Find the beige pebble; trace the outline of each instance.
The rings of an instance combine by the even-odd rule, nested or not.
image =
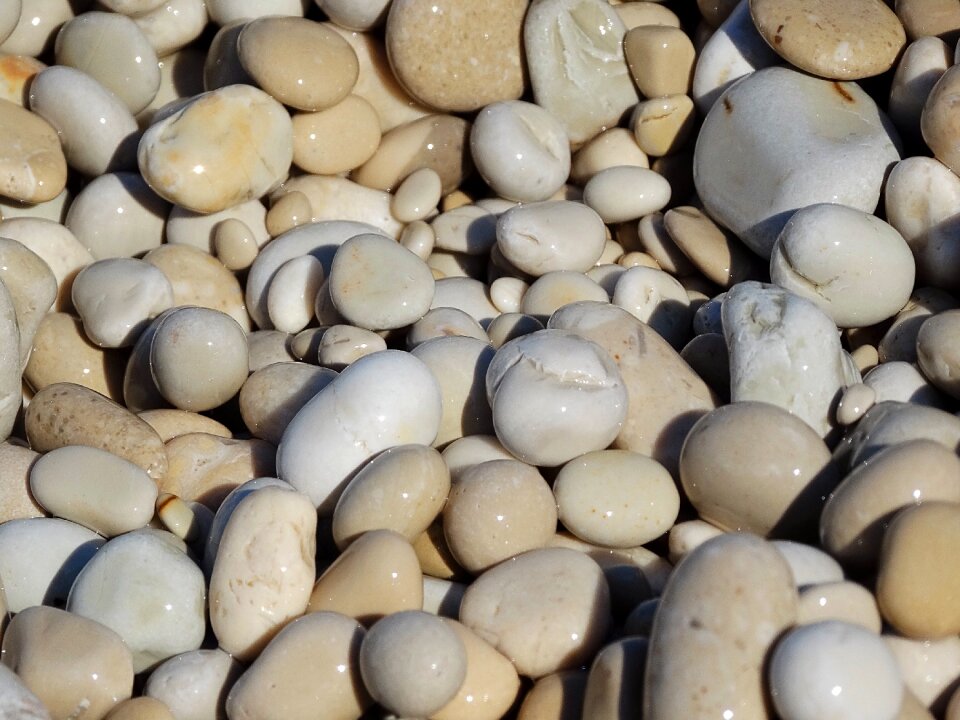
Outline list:
[[[412,252],[423,260],[427,260],[430,256],[433,250],[435,243],[435,234],[432,227],[426,222],[422,220],[414,220],[406,225],[400,236],[399,241],[401,245]]]
[[[381,137],[380,122],[375,109],[369,102],[356,95],[349,95],[335,105],[314,113],[295,113],[292,119],[293,127],[294,163],[306,171],[319,174],[335,174],[357,168],[371,158],[379,145]]]
[[[139,144],[138,159],[141,172],[157,193],[172,202],[196,212],[212,213],[266,194],[283,180],[292,160],[292,130],[289,115],[279,103],[264,92],[247,85],[233,85],[198,96],[178,112],[155,123],[145,132]],[[168,131],[176,123],[176,132]],[[222,166],[228,157],[229,167]]]
[[[517,0],[501,0],[479,4],[467,4],[446,0],[427,5],[410,0],[399,0],[392,4],[386,26],[386,49],[397,80],[415,98],[426,105],[449,111],[468,112],[497,101],[517,99],[525,91],[525,79],[521,30],[527,5]]]
[[[16,717],[25,720],[51,720],[51,715],[34,693],[30,691],[15,673],[4,665],[0,665],[0,685],[10,712],[16,713]]]
[[[580,717],[583,711],[588,675],[585,670],[572,670],[550,674],[538,679],[526,694],[517,714],[517,720],[575,720]]]
[[[446,337],[467,337],[487,343],[488,337],[482,326],[472,317],[462,310],[450,307],[441,307],[430,310],[419,320],[408,328],[406,335],[406,346],[411,351],[430,340]]]
[[[66,161],[56,130],[43,118],[7,100],[1,100],[0,105],[0,128],[6,139],[0,159],[0,194],[14,200],[33,203],[51,200],[63,190],[66,182]]]
[[[135,117],[142,128],[156,118],[160,110],[170,103],[183,100],[201,93],[205,90],[203,82],[203,70],[205,54],[201,48],[188,46],[162,58],[158,62],[160,73],[160,86],[154,98],[146,108]]]
[[[523,314],[532,316],[545,323],[555,311],[571,303],[588,301],[608,303],[609,299],[606,290],[583,273],[570,270],[556,270],[545,273],[534,281],[523,296],[519,310]]]
[[[641,717],[643,708],[642,684],[632,679],[642,677],[644,673],[648,643],[647,638],[627,637],[605,646],[597,655],[591,665],[584,697],[583,716],[596,720],[619,720],[625,717]]]
[[[951,553],[960,524],[960,504],[926,501],[917,506],[904,509],[893,518],[885,534],[878,565],[877,586],[877,599],[883,618],[904,636],[919,639],[935,639],[956,635],[960,626],[960,616],[952,599],[960,585],[960,570]]]
[[[120,702],[105,716],[104,720],[177,720],[169,708],[161,701],[148,697],[137,697]]]
[[[536,278],[553,271],[568,270],[584,272],[595,264],[603,251],[605,236],[604,218],[593,209],[580,203],[560,200],[522,204],[503,213],[496,222],[497,246],[507,260],[520,270]]]
[[[30,490],[37,502],[53,515],[75,522],[91,529],[106,537],[111,537],[146,526],[153,517],[158,485],[142,469],[130,462],[98,448],[78,445],[58,448],[43,454],[30,469]]]
[[[304,719],[321,715],[332,720],[356,720],[372,702],[364,687],[360,676],[359,655],[365,632],[355,620],[335,613],[324,612],[310,614],[293,620],[278,633],[250,667],[230,689],[226,702],[227,717],[244,717]]]
[[[944,709],[954,688],[960,685],[960,638],[952,637],[939,640],[912,640],[892,634],[883,634],[883,639],[897,659],[906,688],[925,706],[937,714]]]
[[[229,218],[218,223],[214,232],[213,244],[215,257],[230,271],[235,272],[248,269],[257,256],[258,248],[252,232],[244,222],[235,218]]]
[[[210,254],[215,252],[214,242],[217,228],[223,222],[230,220],[237,220],[245,224],[256,247],[264,246],[271,238],[265,223],[267,209],[260,200],[254,199],[234,205],[222,211],[213,213],[197,213],[175,205],[171,208],[167,219],[166,238],[168,244],[180,244],[191,245]]]
[[[764,403],[744,401],[718,408],[699,420],[687,437],[680,460],[680,474],[684,490],[702,518],[726,530],[751,532],[779,537],[803,537],[820,513],[826,494],[836,485],[836,472],[830,462],[830,452],[818,435],[802,421],[776,406]],[[750,503],[743,503],[743,497],[751,497]]]
[[[668,210],[663,217],[664,226],[670,238],[700,272],[713,282],[725,289],[742,280],[761,278],[764,274],[763,263],[734,236],[721,228],[701,210],[691,206],[683,206]]]
[[[851,358],[860,372],[863,374],[876,367],[880,362],[878,349],[872,345],[866,344],[857,348],[850,353]]]
[[[626,310],[633,316],[649,325],[675,348],[680,349],[689,339],[693,312],[686,291],[678,281],[662,270],[643,266],[635,266],[629,268],[617,281],[612,299],[613,304]]]
[[[919,367],[923,373],[936,387],[954,397],[960,396],[960,386],[955,379],[958,369],[957,365],[960,360],[957,355],[957,349],[954,338],[955,329],[960,321],[960,310],[947,310],[926,319],[921,326],[917,336],[917,358]]]
[[[456,561],[450,551],[445,538],[442,523],[438,520],[414,541],[413,547],[423,573],[423,577],[448,580],[455,578],[467,579],[469,575]]]
[[[159,392],[154,378],[150,361],[150,347],[160,320],[174,310],[168,310],[147,326],[141,333],[129,355],[123,379],[123,402],[132,412],[140,412],[144,410],[169,407],[170,403]]]
[[[642,250],[654,258],[660,268],[678,277],[689,275],[700,268],[693,265],[685,253],[673,239],[668,230],[665,223],[665,214],[656,212],[643,217],[637,225],[637,245],[636,250]],[[699,232],[696,246],[699,250],[701,246],[713,249],[717,243],[707,243],[699,240]],[[679,219],[674,215],[673,225]],[[674,208],[672,212],[681,210],[681,208]]]
[[[5,31],[6,38],[0,47],[0,51],[35,56],[40,54],[51,47],[57,30],[63,23],[71,19],[75,14],[74,8],[66,0],[36,0],[30,4],[30,11],[22,13],[22,2],[14,1],[9,11],[5,8],[5,14],[15,10],[20,19],[7,19],[6,23],[8,27]],[[8,28],[10,23],[14,24],[12,31]]]
[[[625,58],[639,90],[646,98],[651,98],[688,93],[691,85],[696,52],[690,39],[680,28],[649,24],[632,28],[625,34],[623,42]]]
[[[487,327],[487,335],[492,345],[497,349],[507,342],[518,337],[535,332],[544,328],[543,324],[535,317],[518,312],[503,313],[491,321]]]
[[[643,25],[662,25],[680,28],[680,20],[672,10],[654,0],[648,2],[640,0],[632,0],[613,5],[615,10],[625,25],[629,29]]]
[[[426,612],[446,618],[454,619],[458,617],[463,595],[466,589],[466,584],[446,580],[423,575],[423,586],[424,600],[422,609]]]
[[[877,346],[879,358],[885,365],[897,361],[904,361],[908,363],[917,363],[917,337],[924,321],[932,315],[959,307],[957,299],[952,295],[942,290],[931,287],[918,287],[901,311],[895,316]]]
[[[877,634],[881,632],[882,622],[876,601],[872,593],[861,585],[850,581],[843,580],[813,585],[800,589],[797,624],[802,625],[829,620],[839,620],[863,627]]]
[[[797,595],[789,567],[773,546],[750,534],[726,534],[702,544],[676,568],[661,598],[650,639],[644,690],[644,716],[650,720],[699,716],[722,717],[723,712],[731,712],[736,717],[762,717],[766,714],[763,676],[764,661],[778,635],[794,623],[797,615]]]
[[[956,42],[960,33],[960,12],[952,2],[941,0],[918,2],[914,0],[899,0],[896,4],[896,11],[899,18],[904,25],[908,35],[912,39],[921,38],[927,36],[938,36],[949,42]]]
[[[953,452],[930,440],[918,439],[900,443],[871,457],[868,463],[857,466],[832,493],[824,507],[820,520],[820,536],[822,547],[850,569],[872,569],[879,557],[887,525],[898,510],[928,501],[960,502],[960,462]]]
[[[616,166],[599,171],[584,186],[583,202],[596,211],[607,224],[634,220],[662,209],[669,201],[671,192],[669,184],[663,177],[651,170],[632,166]]]
[[[38,453],[23,445],[17,444],[8,440],[0,444],[0,523],[11,520],[45,516],[46,513],[33,497],[29,489],[29,475],[31,467],[40,456]]]
[[[586,143],[573,155],[570,173],[570,180],[582,185],[603,169],[616,166],[627,165],[645,168],[649,168],[649,160],[645,153],[638,146],[630,129],[615,127],[604,131]]]
[[[274,202],[285,193],[295,191],[301,192],[308,197],[312,211],[312,222],[327,221],[352,221],[373,226],[368,232],[380,231],[392,238],[397,238],[403,226],[390,212],[391,195],[387,192],[367,187],[342,177],[304,174],[289,178],[273,195]]]
[[[430,222],[435,234],[435,247],[440,250],[476,255],[480,255],[489,251],[496,241],[496,224],[499,216],[479,205],[467,204],[443,212]]]
[[[592,656],[602,642],[609,620],[609,592],[600,567],[583,553],[565,548],[545,548],[524,553],[490,569],[474,581],[465,594],[461,610],[460,621],[512,660],[520,675],[536,678],[561,670],[575,668]]]
[[[150,426],[128,410],[90,389],[70,383],[55,383],[36,393],[27,409],[25,419],[27,438],[34,449],[42,453],[67,445],[87,445],[105,450],[130,461],[142,468],[155,480],[161,478],[167,470],[167,459],[162,440]]]
[[[248,23],[240,33],[237,40],[239,57],[243,66],[260,87],[284,104],[301,110],[316,111],[332,107],[348,96],[356,81],[359,70],[356,54],[346,41],[323,24],[302,18],[288,17],[262,17]]]
[[[312,209],[308,198],[304,193],[297,191],[292,191],[281,196],[273,203],[266,217],[266,227],[271,236],[275,237],[288,230],[311,221],[312,217]]]
[[[837,407],[837,422],[845,426],[855,423],[877,400],[876,391],[870,386],[862,383],[858,383],[845,388]]]
[[[677,522],[670,529],[668,535],[668,550],[670,562],[676,564],[705,542],[726,532],[715,525],[700,519]]]
[[[220,406],[239,391],[248,375],[247,341],[242,328],[234,320],[224,313],[200,307],[181,307],[164,316],[158,323],[150,347],[151,370],[158,389],[167,400],[180,409],[199,411],[207,410]]]
[[[284,332],[295,333],[305,328],[314,317],[314,301],[319,290],[325,279],[324,270],[321,262],[311,255],[303,255],[285,262],[276,272],[267,294],[267,308],[271,323],[276,329]]]
[[[240,412],[248,428],[254,435],[277,445],[286,426],[300,408],[335,378],[336,374],[331,370],[302,363],[282,362],[269,365],[252,373],[244,383],[239,395]]]
[[[620,256],[617,261],[617,265],[625,270],[635,267],[644,267],[658,270],[662,269],[660,265],[655,258],[647,253],[638,251],[631,251]],[[622,273],[617,273],[611,291],[615,291],[616,284],[619,280]]]
[[[847,432],[844,443],[836,448],[836,459],[846,466],[852,468],[878,454],[890,446],[911,440],[924,439],[935,441],[953,451],[960,443],[960,419],[948,412],[932,407],[895,401],[882,401],[871,407],[856,426]]]
[[[316,513],[308,498],[300,493],[281,488],[265,487],[245,497],[230,516],[217,552],[209,585],[210,623],[221,647],[242,661],[254,659],[284,625],[305,612],[315,575],[314,557],[315,551]]]
[[[490,460],[516,460],[513,456],[507,451],[494,435],[475,434],[463,437],[454,441],[446,446],[442,452],[443,459],[450,471],[452,481],[456,482],[465,470]]]
[[[941,76],[953,63],[952,49],[941,39],[933,36],[919,37],[908,45],[900,58],[891,86],[888,107],[888,114],[903,134],[920,139],[920,121],[923,109],[931,90]]]
[[[201,0],[167,0],[154,10],[135,16],[134,19],[160,58],[167,56],[185,47],[200,36],[208,20],[207,4]]]
[[[798,589],[812,585],[840,581],[844,579],[843,569],[838,562],[825,552],[810,544],[786,540],[773,540],[772,544],[787,562],[791,570],[791,574]]]
[[[13,308],[19,333],[19,364],[21,369],[26,367],[38,327],[56,299],[58,290],[56,279],[48,265],[39,256],[17,241],[0,238],[0,280],[6,289]]]
[[[169,408],[141,411],[137,413],[140,418],[148,423],[160,436],[165,443],[174,438],[185,434],[198,432],[210,434],[229,439],[233,436],[231,430],[218,421],[201,414]]]
[[[354,541],[317,580],[310,597],[307,612],[330,611],[340,612],[369,626],[385,616],[407,610],[419,610],[423,605],[423,576],[417,556],[409,542],[400,534],[390,530],[383,529],[366,532]]]
[[[29,103],[28,87],[29,83],[36,74],[47,67],[45,63],[33,57],[13,54],[2,54],[0,58],[0,98],[24,107]],[[4,11],[16,5],[18,0],[14,0],[13,4],[5,6]]]
[[[442,188],[440,176],[432,168],[426,167],[415,171],[405,178],[398,187],[392,199],[392,210],[395,217],[402,222],[408,223],[426,218],[435,210],[440,201]]]
[[[363,357],[387,349],[386,341],[379,335],[373,331],[346,324],[336,324],[324,330],[317,349],[317,358],[321,366],[338,371],[342,369]]]
[[[134,676],[131,653],[117,633],[98,622],[53,607],[35,606],[19,611],[6,630],[3,642],[4,664],[14,670],[26,687],[35,693],[54,717],[103,717],[113,706],[132,696]]]
[[[177,496],[162,492],[158,497],[156,503],[156,516],[167,530],[185,542],[192,543],[201,536],[201,520],[194,511],[192,507]]]
[[[960,155],[956,148],[957,137],[960,132],[960,125],[951,111],[952,101],[960,84],[960,72],[955,65],[947,69],[931,90],[921,116],[921,129],[924,140],[937,159],[956,173],[960,168]]]
[[[523,296],[529,287],[528,283],[518,278],[508,276],[504,276],[493,281],[490,286],[491,299],[497,308],[503,313],[515,313],[519,311]]]
[[[648,156],[659,157],[675,154],[685,146],[695,127],[695,114],[693,102],[689,96],[682,94],[675,94],[642,101],[636,105],[629,122],[638,145]]]
[[[907,402],[941,408],[947,406],[947,398],[923,376],[914,364],[901,361],[889,361],[881,364],[866,373],[862,381],[875,390],[877,403],[886,401]]]
[[[274,15],[288,17],[303,17],[304,11],[302,4],[293,0],[270,0],[267,5],[257,0],[210,0],[208,4],[211,19],[218,24],[223,24],[244,18],[255,19],[267,15]]]
[[[250,371],[254,372],[273,363],[294,361],[298,359],[292,351],[293,339],[289,334],[274,330],[258,330],[247,334],[250,358]]]
[[[641,545],[663,535],[675,521],[679,510],[680,498],[671,476],[663,466],[650,458],[623,450],[604,450],[585,454],[568,462],[557,475],[553,488],[559,510],[559,519],[567,529],[586,541],[609,547],[631,547]]]
[[[845,4],[841,8],[830,2],[819,1],[801,6],[791,0],[750,0],[750,12],[757,28],[768,44],[790,63],[803,70],[829,79],[852,80],[878,75],[892,66],[906,41],[906,35],[899,19],[890,8],[878,0],[857,0]]]
[[[478,574],[504,560],[529,550],[545,547],[554,534],[557,521],[556,502],[546,482],[536,469],[517,461],[493,460],[473,467],[461,473],[451,488],[449,498],[443,510],[444,533],[451,551],[459,564],[469,571]]]
[[[372,2],[359,5],[349,0],[320,0],[319,6],[339,27],[360,31],[371,30],[383,24],[390,4],[388,0],[376,0]]]
[[[190,720],[200,720],[225,717],[224,704],[229,689],[244,668],[221,649],[202,649],[180,654],[166,661],[151,672],[143,689],[144,695],[161,700],[174,713],[175,717]]]

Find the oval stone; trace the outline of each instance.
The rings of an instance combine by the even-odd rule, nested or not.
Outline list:
[[[0,194],[17,201],[32,203],[44,202],[55,198],[64,188],[66,181],[66,161],[56,130],[40,116],[6,100],[0,100],[0,133],[5,139],[0,159]]]

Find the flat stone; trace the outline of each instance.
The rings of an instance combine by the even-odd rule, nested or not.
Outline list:
[[[41,117],[7,100],[1,100],[0,105],[0,130],[5,138],[0,157],[0,194],[14,200],[33,203],[51,200],[63,190],[66,182],[66,162],[56,130]]]

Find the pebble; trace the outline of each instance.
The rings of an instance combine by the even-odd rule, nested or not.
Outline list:
[[[56,279],[48,265],[39,256],[17,241],[0,238],[0,279],[9,294],[9,298],[13,308],[19,333],[19,352],[20,368],[26,368],[37,330],[56,299],[58,290]]]
[[[692,206],[673,207],[662,216],[662,226],[668,236],[664,239],[661,233],[657,233],[655,220],[649,222],[653,224],[645,235],[643,224],[647,219],[641,220],[641,238],[648,250],[655,248],[672,260],[678,251],[685,257],[679,263],[673,262],[674,268],[663,267],[672,272],[678,272],[691,263],[711,281],[725,289],[745,280],[756,279],[762,276],[762,268],[755,255],[747,250],[739,240],[724,230],[702,211]]]
[[[450,307],[439,307],[429,311],[419,320],[408,328],[406,339],[407,348],[411,351],[430,340],[446,337],[465,337],[487,342],[489,338],[481,325],[472,317],[461,310]]]
[[[631,129],[615,127],[607,129],[590,140],[572,155],[570,174],[570,181],[583,185],[594,175],[601,170],[620,165],[627,165],[645,168],[649,168],[649,157],[639,148]]]
[[[242,19],[254,19],[266,15],[302,17],[304,12],[303,5],[295,0],[274,0],[264,3],[259,0],[210,0],[209,5],[210,18],[217,24],[222,25]]]
[[[663,209],[670,200],[671,191],[669,182],[656,172],[648,169],[630,166],[615,166],[602,170],[594,175],[585,185],[583,191],[583,203],[597,212],[605,223],[616,223],[639,219],[644,216]]]
[[[24,107],[29,103],[29,94],[27,90],[30,81],[37,73],[46,68],[46,64],[35,58],[21,55],[5,55],[0,55],[0,98]],[[4,8],[5,12],[12,5],[7,5]],[[19,0],[14,0],[14,7]]]
[[[389,0],[378,0],[359,6],[349,0],[320,0],[319,7],[340,27],[358,31],[368,31],[380,26],[386,21],[386,16],[390,5]]]
[[[830,620],[838,620],[862,627],[878,635],[881,631],[882,621],[876,601],[872,593],[861,585],[847,580],[841,580],[801,588],[799,595],[798,625],[805,625]]]
[[[606,291],[599,284],[583,273],[567,270],[550,271],[534,281],[523,295],[519,309],[521,313],[532,316],[545,323],[555,311],[568,304],[579,301],[591,301],[606,302],[610,299]]]
[[[829,620],[793,629],[780,640],[773,651],[768,672],[773,703],[781,717],[791,720],[810,720],[828,717],[866,717],[888,720],[898,719],[904,692],[903,684],[894,656],[877,635],[856,625],[841,621]]]
[[[34,693],[30,691],[15,673],[5,665],[0,665],[0,691],[3,695],[5,703],[5,712],[10,713],[10,717],[19,720],[51,720],[51,715]]]
[[[228,691],[242,671],[242,665],[221,649],[201,649],[180,654],[162,663],[153,670],[148,677],[143,690],[145,696],[157,699],[164,703],[177,718],[183,720],[206,720],[225,717],[224,705]]]
[[[368,224],[394,239],[398,238],[403,226],[390,212],[392,196],[387,192],[369,188],[345,178],[314,175],[301,175],[288,179],[272,198],[275,203],[283,194],[296,191],[303,193],[308,199],[312,213],[310,222],[345,220]]]
[[[677,522],[670,530],[668,534],[668,557],[671,563],[677,564],[694,550],[705,542],[726,532],[715,525],[700,519]]]
[[[956,380],[958,358],[953,338],[955,327],[960,321],[960,310],[948,310],[927,318],[921,326],[917,338],[917,360],[921,371],[937,388],[956,398],[960,393],[960,385]]]
[[[688,95],[675,94],[642,101],[636,105],[631,115],[629,123],[633,131],[638,147],[649,156],[661,157],[674,154],[684,147],[695,128],[696,115],[693,102]]]
[[[622,43],[626,28],[612,6],[600,0],[542,0],[531,6],[526,15],[523,27],[524,52],[534,97],[537,103],[562,123],[572,144],[580,145],[605,129],[615,126],[621,115],[638,101],[638,95],[623,55]]]
[[[953,63],[952,49],[942,40],[932,35],[919,38],[908,44],[901,57],[896,69],[890,91],[888,110],[889,115],[900,131],[906,136],[917,139],[921,137],[920,125],[923,108],[933,87],[942,75]]]
[[[836,413],[838,423],[845,426],[851,425],[861,418],[866,411],[877,401],[877,394],[874,388],[868,384],[860,383],[846,387],[840,399]]]
[[[239,219],[229,218],[217,224],[213,239],[213,254],[229,271],[234,272],[248,270],[256,258],[259,249],[249,227]]]
[[[101,623],[118,634],[133,654],[133,672],[140,673],[179,653],[200,647],[205,633],[205,608],[206,592],[203,573],[186,554],[181,542],[168,532],[140,530],[119,536],[107,542],[80,571],[71,589],[66,608],[69,612]]]
[[[793,578],[798,590],[809,586],[840,581],[844,580],[844,574],[840,564],[827,553],[813,546],[804,543],[787,540],[773,540],[772,544],[784,558],[790,567]]]
[[[30,471],[30,490],[37,502],[53,515],[75,522],[91,529],[108,538],[146,526],[152,520],[157,493],[157,485],[142,469],[130,462],[98,448],[82,446],[66,446],[45,453],[33,465]]]
[[[271,238],[265,223],[267,210],[261,202],[257,199],[239,203],[219,212],[206,214],[193,212],[177,205],[172,206],[167,218],[166,239],[168,244],[175,244],[191,245],[210,254],[215,252],[215,237],[219,226],[229,220],[235,220],[243,223],[250,234],[249,236],[257,248],[267,243]]]
[[[242,662],[253,660],[283,626],[306,610],[315,577],[316,514],[307,497],[301,493],[278,487],[264,487],[244,497],[230,515],[219,544],[210,578],[209,593],[210,623],[221,647]]]
[[[284,627],[230,689],[225,703],[228,717],[288,718],[294,720],[316,717],[319,712],[331,720],[356,720],[372,702],[365,689],[360,675],[359,654],[366,630],[354,620],[333,612],[319,612],[296,618]]]
[[[6,5],[0,15],[0,43],[6,40],[13,32],[16,28],[22,11],[22,0],[13,0]]]
[[[217,212],[242,202],[260,197],[275,188],[285,177],[292,161],[292,125],[288,114],[278,102],[262,91],[248,85],[231,85],[196,97],[174,114],[154,122],[140,140],[137,154],[140,170],[145,179],[160,196],[189,210],[204,213]]]
[[[661,598],[649,642],[644,689],[644,716],[652,720],[685,717],[722,717],[725,712],[735,717],[762,717],[766,714],[763,676],[765,659],[780,633],[792,626],[797,618],[797,596],[789,566],[772,545],[751,534],[728,534],[710,540],[697,548],[675,569]]]
[[[534,679],[562,670],[576,668],[595,653],[604,638],[609,620],[609,592],[600,567],[583,553],[565,548],[543,548],[520,554],[486,571],[468,587],[461,606],[460,621],[511,660],[520,674]],[[545,606],[553,609],[549,614],[541,612]]]
[[[676,349],[681,349],[689,339],[693,312],[686,291],[678,280],[662,270],[642,265],[631,266],[617,280],[612,298],[613,304],[626,310],[632,315],[650,326]]]
[[[426,167],[415,171],[405,178],[398,187],[392,199],[392,210],[395,217],[402,222],[408,223],[424,219],[434,212],[441,199],[442,191],[442,181],[434,169]]]
[[[139,697],[126,700],[118,704],[105,716],[104,720],[177,720],[164,703],[150,697]]]
[[[332,107],[347,97],[355,85],[359,70],[356,54],[347,42],[335,32],[322,24],[298,17],[273,17],[259,17],[246,24],[237,37],[237,48],[240,62],[259,87],[284,104],[301,110],[314,112]]]
[[[275,275],[267,295],[267,310],[273,327],[284,332],[295,333],[305,328],[314,317],[314,300],[325,278],[323,267],[319,260],[307,254],[290,260],[283,264]]]
[[[409,610],[420,610],[423,606],[423,575],[417,555],[410,543],[400,534],[388,529],[377,529],[364,533],[347,547],[317,580],[310,596],[307,612],[334,611],[354,618],[368,626],[387,616]]]
[[[647,543],[666,533],[676,520],[680,505],[680,496],[668,471],[657,462],[640,454],[622,450],[604,450],[585,454],[572,460],[562,467],[554,482],[553,489],[558,507],[560,520],[566,528],[585,541],[608,547],[633,547]]]
[[[14,1],[13,5],[20,17],[12,31],[2,45],[0,51],[26,55],[36,56],[51,48],[58,27],[73,17],[75,13],[74,8],[65,0],[42,0],[30,3],[30,9],[26,12],[22,12],[22,2]]]
[[[30,468],[40,455],[27,447],[8,441],[0,443],[0,523],[11,520],[45,516],[46,512],[36,501],[29,489],[29,478]]]
[[[335,174],[360,167],[373,156],[381,140],[380,122],[375,109],[368,101],[357,95],[351,94],[333,106],[317,112],[296,113],[292,116],[294,153],[293,162],[299,167],[309,172],[320,174]]]
[[[705,119],[697,141],[694,158],[694,177],[698,193],[709,215],[734,232],[753,252],[768,258],[778,234],[795,209],[820,202],[838,203],[869,213],[876,208],[887,167],[901,158],[889,124],[870,97],[856,85],[817,79],[780,66],[757,71],[722,96]],[[760,113],[755,98],[761,96],[775,103]],[[774,182],[774,178],[787,177],[787,182]]]
[[[947,69],[933,87],[926,101],[921,117],[921,130],[924,140],[937,159],[956,173],[960,167],[960,156],[955,147],[957,135],[960,127],[950,111],[952,101],[960,84],[960,74],[955,65]]]
[[[137,415],[149,424],[160,436],[164,443],[174,438],[185,434],[199,432],[211,434],[225,438],[232,438],[232,431],[221,423],[209,417],[192,412],[169,408],[140,411]]]
[[[588,673],[583,670],[571,670],[551,674],[538,679],[526,694],[517,716],[518,720],[574,720],[582,715],[588,678]]]
[[[430,6],[412,0],[399,0],[391,4],[387,19],[385,43],[391,66],[398,82],[420,103],[446,111],[470,112],[497,101],[518,99],[523,93],[526,85],[523,60],[522,29],[528,4],[519,0],[498,0],[480,4],[462,3],[455,0],[439,0]]]
[[[640,716],[643,708],[642,685],[628,680],[633,677],[641,678],[644,674],[648,640],[638,637],[626,637],[607,645],[598,653],[591,666],[584,695],[583,716],[601,720],[617,720],[625,715]]]
[[[939,36],[948,42],[956,42],[960,33],[960,12],[952,3],[941,0],[936,0],[922,3],[915,0],[901,0],[896,6],[897,15],[905,27],[908,36],[912,39],[928,36]]]
[[[935,441],[953,451],[960,443],[960,419],[950,413],[928,406],[892,401],[883,401],[875,404],[846,436],[842,445],[836,449],[837,460],[852,468],[890,446],[915,439],[926,439]]]
[[[0,104],[0,128],[7,139],[0,160],[0,194],[17,201],[34,203],[52,200],[64,189],[67,175],[67,165],[57,132],[45,119],[9,101],[3,100]]]
[[[690,90],[695,62],[695,49],[689,37],[677,27],[651,24],[643,24],[629,30],[624,37],[623,44],[626,61],[639,90],[646,98],[655,98],[669,95],[686,94]]]
[[[304,363],[280,362],[271,364],[253,372],[244,383],[239,394],[240,411],[247,428],[257,437],[278,445],[286,427],[300,409],[315,395],[338,376],[334,371],[309,365]]]
[[[892,401],[899,402],[907,402],[939,408],[946,406],[946,398],[922,375],[914,364],[901,361],[887,361],[867,372],[862,381],[876,392],[876,402]]]
[[[33,606],[24,609],[17,614],[5,631],[3,642],[4,664],[15,671],[25,686],[34,692],[53,717],[102,717],[119,703],[131,697],[133,690],[134,673],[131,652],[117,633],[100,623],[54,607]]]
[[[562,187],[570,173],[571,162],[569,144],[564,127],[557,118],[539,106],[525,101],[515,100],[488,105],[478,114],[470,133],[470,152],[477,170],[490,187],[501,197],[519,202],[529,203],[546,200]]]
[[[960,639],[951,637],[940,640],[912,640],[892,634],[883,634],[883,639],[896,658],[905,686],[922,704],[937,713],[943,710],[960,677]]]
[[[266,217],[266,226],[269,233],[272,237],[279,235],[288,230],[311,221],[312,211],[309,200],[305,194],[299,191],[292,191],[278,197],[269,210]]]
[[[594,266],[602,253],[605,239],[604,220],[596,211],[580,203],[562,200],[521,204],[503,213],[496,221],[497,246],[507,260],[520,270],[535,277],[559,270],[573,270],[582,273]]]

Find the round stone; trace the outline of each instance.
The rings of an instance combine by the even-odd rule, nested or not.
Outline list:
[[[380,120],[375,109],[368,101],[357,95],[349,95],[335,105],[317,112],[295,113],[292,118],[293,134],[293,160],[296,165],[310,173],[333,175],[360,167],[373,156],[381,140]]]
[[[917,360],[920,368],[924,374],[936,387],[954,397],[960,397],[960,345],[957,341],[957,330],[960,326],[960,310],[947,310],[924,320],[917,337]]]
[[[606,232],[603,219],[591,208],[579,202],[560,200],[534,203],[525,203],[509,209],[498,218],[496,226],[497,246],[505,259],[522,271],[536,277],[558,270],[588,271],[597,261],[603,250]]]

